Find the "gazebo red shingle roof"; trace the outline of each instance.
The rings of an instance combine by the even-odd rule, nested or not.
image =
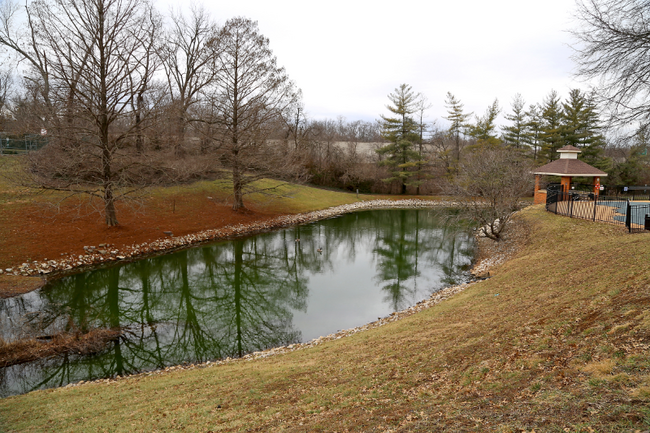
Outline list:
[[[575,159],[558,159],[536,169],[532,174],[541,175],[571,176],[604,177],[608,174],[582,161]]]

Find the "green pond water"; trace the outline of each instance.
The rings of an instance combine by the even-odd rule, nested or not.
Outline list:
[[[81,381],[127,374],[181,364],[235,357],[266,348],[307,341],[342,330],[362,325],[413,305],[440,289],[466,280],[474,251],[474,240],[467,226],[450,219],[451,210],[419,210],[360,211],[359,212],[310,224],[236,240],[211,244],[174,253],[74,275],[52,282],[42,289],[25,295],[0,301],[0,336],[7,341],[34,336],[44,338],[57,332],[73,330],[84,332],[98,328],[122,328],[125,334],[92,356],[72,353],[0,369],[0,397]]]

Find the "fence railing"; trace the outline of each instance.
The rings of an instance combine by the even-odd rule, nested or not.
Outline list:
[[[567,192],[559,191],[547,191],[546,210],[557,214],[571,217],[620,225],[624,225],[630,233],[650,230],[650,203],[635,202],[618,197],[596,196],[592,193],[584,193],[572,191]]]
[[[650,201],[650,186],[605,185],[606,186],[601,186],[600,195],[612,198],[615,197],[620,200],[628,200],[637,201],[641,200]],[[593,192],[594,188],[593,184],[589,184],[571,183],[571,192],[586,193]],[[545,188],[548,191],[554,191],[558,192],[562,191],[562,185],[558,183],[548,183]]]
[[[21,137],[10,137],[0,134],[0,155],[7,154],[18,154],[38,150],[45,146],[48,141],[45,137],[38,135],[25,135]]]

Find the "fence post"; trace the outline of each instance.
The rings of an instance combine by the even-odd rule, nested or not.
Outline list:
[[[631,206],[629,198],[627,201],[626,208],[625,224],[628,229],[629,232],[631,232]]]
[[[569,204],[568,202],[569,210],[569,217],[572,218],[573,212],[573,197],[569,196]]]
[[[598,196],[595,196],[594,199],[594,205],[593,220],[595,223],[596,219],[597,209]]]

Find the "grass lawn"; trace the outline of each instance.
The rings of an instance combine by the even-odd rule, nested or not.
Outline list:
[[[178,431],[196,432],[237,431],[337,432],[354,431],[636,432],[650,429],[650,234],[628,235],[623,228],[551,215],[537,206],[522,211],[521,220],[529,225],[530,239],[517,256],[499,268],[495,276],[432,308],[393,323],[312,348],[253,361],[243,361],[212,367],[129,378],[112,383],[93,383],[75,387],[35,392],[0,400],[0,430],[13,431],[127,432]]]

